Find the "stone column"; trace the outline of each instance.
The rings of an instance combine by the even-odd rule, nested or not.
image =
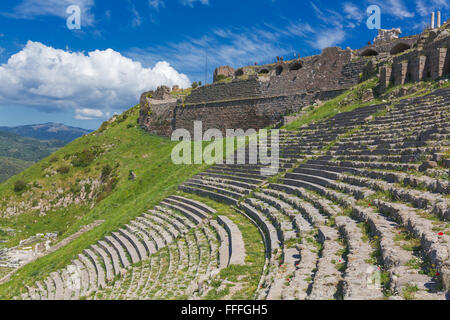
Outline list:
[[[431,17],[431,29],[434,29],[435,25],[435,12],[432,12]]]
[[[437,11],[437,28],[440,28],[441,26],[441,12],[439,11]]]
[[[388,65],[386,65],[380,68],[380,86],[381,92],[385,92],[389,86],[391,81],[392,69],[392,67]]]

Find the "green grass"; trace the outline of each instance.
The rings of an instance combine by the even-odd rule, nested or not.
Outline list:
[[[403,290],[402,294],[403,296],[406,300],[413,300],[415,296],[415,293],[419,291],[419,287],[418,289],[417,285],[409,285]]]

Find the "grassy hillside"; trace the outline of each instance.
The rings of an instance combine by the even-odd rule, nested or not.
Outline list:
[[[111,123],[106,123],[97,131],[81,138],[59,150],[54,154],[0,185],[0,229],[11,228],[16,232],[2,245],[11,246],[16,245],[19,241],[38,233],[59,232],[58,241],[76,232],[83,226],[98,220],[106,220],[102,225],[84,235],[60,250],[20,269],[10,282],[0,286],[0,298],[11,298],[24,288],[24,282],[31,284],[53,271],[66,265],[79,253],[93,243],[153,206],[170,194],[176,192],[178,185],[206,167],[206,165],[174,165],[171,160],[171,152],[176,143],[164,138],[151,135],[142,131],[136,124],[140,107],[136,106],[117,118]],[[136,179],[130,179],[131,171],[136,175]]]
[[[33,162],[16,159],[5,157],[0,157],[0,183],[7,180],[10,177],[15,175],[19,173],[33,164]]]

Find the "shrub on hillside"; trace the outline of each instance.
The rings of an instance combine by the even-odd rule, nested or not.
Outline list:
[[[216,81],[221,81],[227,79],[227,77],[223,74],[221,74],[216,77]]]
[[[60,174],[68,174],[70,170],[70,167],[68,166],[61,166],[61,167],[57,169],[57,172]]]
[[[111,166],[108,164],[106,165],[102,168],[101,180],[104,180],[111,174],[112,170]]]
[[[14,185],[14,190],[17,194],[18,193],[25,191],[27,187],[27,184],[22,180],[17,180]]]
[[[94,151],[85,149],[81,152],[75,154],[71,164],[75,167],[86,167],[88,166],[95,160],[96,154]]]

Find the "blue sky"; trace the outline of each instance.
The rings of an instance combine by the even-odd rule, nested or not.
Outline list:
[[[188,86],[192,81],[205,81],[206,54],[208,58],[207,81],[211,83],[214,67],[221,65],[239,66],[257,62],[269,62],[276,56],[298,53],[302,56],[319,54],[324,47],[333,46],[360,48],[376,36],[377,31],[367,29],[367,6],[375,4],[381,7],[381,28],[401,27],[404,36],[421,32],[429,22],[429,14],[434,10],[441,10],[444,22],[448,18],[449,4],[447,0],[300,1],[296,0],[40,0],[2,0],[0,4],[0,127],[53,121],[91,129],[97,128],[103,121],[115,113],[120,113],[137,103],[139,94],[160,84]],[[69,16],[66,12],[67,7],[75,4],[81,8],[81,30],[69,30],[65,22]]]

